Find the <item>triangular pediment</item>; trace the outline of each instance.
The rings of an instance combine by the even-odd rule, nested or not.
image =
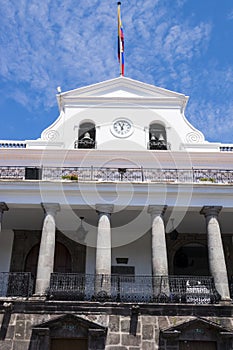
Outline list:
[[[78,316],[71,314],[65,314],[67,315],[60,316],[46,322],[41,323],[34,326],[33,328],[40,328],[38,329],[47,328],[51,329],[54,328],[60,328],[60,329],[69,327],[73,326],[80,327],[87,330],[90,329],[97,329],[105,331],[107,329],[106,328],[96,323],[90,321],[79,316]]]
[[[32,349],[37,348],[44,349],[48,349],[48,345],[52,339],[74,339],[76,347],[79,348],[80,346],[80,341],[84,342],[86,345],[88,341],[88,348],[95,349],[104,349],[106,340],[107,328],[95,322],[90,321],[86,316],[79,316],[72,314],[65,314],[65,315],[56,317],[45,322],[43,322],[32,327],[32,345],[38,344],[36,347],[32,346]]]
[[[214,331],[215,333],[226,334],[232,335],[232,332],[228,329],[216,323],[203,318],[193,318],[195,319],[188,320],[174,326],[169,327],[160,331],[165,336],[179,336],[179,334],[183,333],[189,329],[194,329],[200,332],[203,330],[208,329]]]
[[[124,77],[120,77],[102,82],[88,86],[61,93],[58,97],[65,99],[85,98],[102,97],[110,97],[108,98],[117,97],[126,97],[159,98],[165,98],[182,99],[187,98],[185,95],[145,83],[139,81]]]

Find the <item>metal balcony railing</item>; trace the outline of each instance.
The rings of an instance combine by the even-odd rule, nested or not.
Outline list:
[[[147,149],[152,150],[170,150],[171,148],[171,144],[165,141],[157,140],[150,140],[147,145]]]
[[[221,299],[215,288],[213,277],[193,276],[158,276],[154,277],[148,276],[114,275],[89,275],[73,273],[52,273],[48,294],[51,299],[60,300],[77,300],[100,301],[132,302],[157,303],[178,303],[209,304],[216,303]]]
[[[48,180],[61,181],[70,177],[76,178],[79,182],[91,181],[114,182],[161,182],[184,183],[197,183],[204,184],[208,183],[219,184],[233,184],[233,169],[197,169],[193,168],[189,169],[172,169],[150,168],[145,168],[141,167],[137,168],[119,168],[97,167],[33,167],[11,166],[2,166],[0,169],[0,179],[11,180]]]
[[[32,295],[33,289],[33,280],[32,276],[30,272],[0,272],[0,297],[28,297]]]
[[[0,148],[26,148],[27,144],[25,141],[16,141],[10,140],[6,140],[4,141],[0,141]]]
[[[78,140],[77,139],[74,143],[74,148],[76,149],[80,148],[78,149],[92,149],[96,148],[96,143],[93,139],[89,138],[84,139]]]

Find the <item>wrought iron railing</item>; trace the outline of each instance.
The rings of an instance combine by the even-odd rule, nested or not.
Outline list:
[[[220,297],[215,288],[213,277],[193,276],[158,276],[154,277],[148,276],[114,275],[89,275],[73,273],[54,273],[51,275],[50,286],[48,293],[49,298],[57,300],[78,300],[101,301],[131,302],[160,303],[181,303],[206,304],[217,303]]]
[[[158,140],[150,140],[147,145],[147,149],[152,150],[170,150],[171,148],[171,144],[167,142]]]
[[[25,141],[11,141],[13,140],[9,141],[5,140],[6,141],[1,141],[0,144],[0,148],[26,148],[26,144],[27,145]]]
[[[91,149],[96,148],[96,143],[93,139],[89,138],[84,138],[80,140],[76,140],[74,143],[74,148],[76,149],[80,148],[78,149]]]
[[[1,140],[0,143],[0,148],[27,148],[28,143],[26,142],[28,141],[10,140]],[[147,149],[156,150],[170,150],[172,145],[168,142],[150,140],[147,145]],[[88,140],[76,140],[74,143],[74,148],[96,148],[96,143],[94,140],[90,139]],[[233,152],[233,145],[231,144],[221,144],[218,148],[220,152]]]
[[[0,169],[0,179],[19,180],[51,180],[60,181],[70,176],[75,175],[79,182],[86,181],[121,182],[155,182],[198,183],[203,184],[207,183],[220,184],[233,184],[233,169],[197,169],[193,168],[187,169],[172,169],[150,168],[145,168],[141,167],[137,168],[119,168],[97,167],[35,167],[9,166],[2,166]]]
[[[33,279],[31,273],[27,272],[0,272],[0,297],[28,297],[32,295],[33,289]]]
[[[221,152],[233,152],[233,148],[232,144],[222,144],[219,149],[220,149]]]

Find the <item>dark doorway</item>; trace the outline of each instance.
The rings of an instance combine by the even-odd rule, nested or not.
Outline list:
[[[190,243],[192,244],[187,244],[176,251],[174,258],[174,275],[184,275],[205,276],[210,276],[209,270],[208,255],[208,251],[206,246],[196,243]]]
[[[58,242],[56,242],[55,252],[54,265],[54,272],[68,273],[72,272],[71,263],[71,257],[69,252],[67,248],[62,244]]]
[[[37,265],[38,259],[39,249],[40,245],[38,244],[32,247],[32,248],[29,252],[26,258],[25,264],[25,268],[24,271],[27,272],[31,272],[33,277],[35,278],[37,269]]]
[[[179,344],[179,350],[213,350],[217,350],[217,347],[216,342],[208,341],[180,341]]]
[[[88,343],[87,339],[51,339],[51,343],[50,350],[65,350],[63,349],[72,350],[87,350],[88,348]]]
[[[54,272],[60,272],[67,273],[72,272],[71,261],[71,257],[69,252],[67,248],[62,244],[58,242],[56,242],[55,250],[54,267]],[[25,272],[31,272],[34,277],[36,276],[39,251],[40,246],[41,245],[37,244],[30,250],[27,256],[25,264]]]

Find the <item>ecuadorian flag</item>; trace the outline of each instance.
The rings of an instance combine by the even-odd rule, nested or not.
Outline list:
[[[119,1],[118,4],[118,58],[120,66],[120,75],[124,75],[124,36],[122,23],[121,18],[120,7],[121,3]]]

